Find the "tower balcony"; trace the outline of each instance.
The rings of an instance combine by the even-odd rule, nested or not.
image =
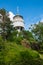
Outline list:
[[[18,22],[14,22],[13,25],[15,27],[23,27],[24,29],[24,22],[22,22],[16,21]]]

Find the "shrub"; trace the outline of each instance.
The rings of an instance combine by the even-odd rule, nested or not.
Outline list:
[[[38,64],[39,65],[39,62],[41,61],[37,61],[39,58],[39,54],[35,52],[34,52],[31,50],[27,51],[29,50],[23,50],[25,51],[21,50],[23,51],[19,51],[15,54],[14,55],[13,57],[10,57],[10,61],[8,58],[9,61],[5,63],[8,65],[33,65],[36,64],[34,65]],[[31,53],[33,54],[30,54]]]
[[[21,42],[23,38],[18,36],[19,37],[15,37],[14,43],[15,41],[16,43],[21,45]]]
[[[5,48],[3,57],[5,57],[1,60],[3,61],[0,61],[0,64],[2,65],[43,65],[42,61],[41,59],[40,61],[40,58],[39,53],[33,50],[23,47],[20,45],[14,44],[16,43],[8,42],[9,43],[5,42]],[[1,58],[1,54],[0,56]],[[3,53],[3,52],[2,51],[2,53]],[[42,63],[42,64],[41,64],[41,63]]]

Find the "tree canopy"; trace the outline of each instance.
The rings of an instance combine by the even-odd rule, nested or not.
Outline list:
[[[4,39],[8,39],[11,35],[12,32],[14,28],[13,29],[12,21],[10,21],[10,19],[8,17],[8,12],[4,9],[0,9],[0,13],[2,16],[2,22],[0,24],[0,29],[1,27],[0,31],[1,35],[3,38]]]
[[[34,35],[36,40],[39,42],[43,43],[43,22],[39,22],[38,24],[34,24],[31,30]]]

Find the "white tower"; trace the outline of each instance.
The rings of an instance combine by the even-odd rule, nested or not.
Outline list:
[[[14,21],[14,28],[19,32],[23,30],[24,30],[24,21],[23,16],[22,16],[18,14],[16,15],[15,15],[13,19]],[[19,10],[17,7],[17,14]]]

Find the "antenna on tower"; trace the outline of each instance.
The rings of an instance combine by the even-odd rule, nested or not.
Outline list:
[[[19,14],[19,7],[17,5],[17,14]]]

